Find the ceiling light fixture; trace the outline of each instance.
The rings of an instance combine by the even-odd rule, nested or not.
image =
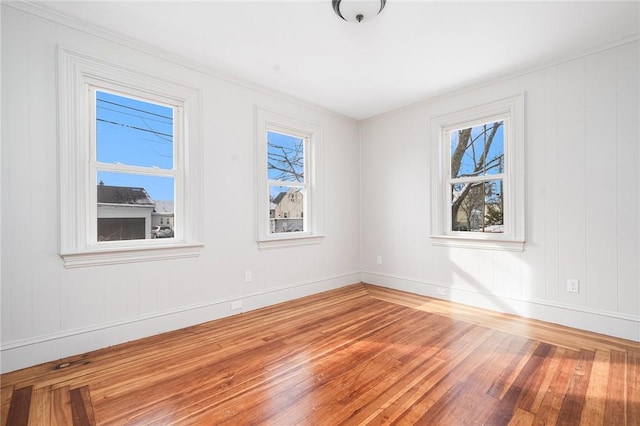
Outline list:
[[[349,22],[358,23],[367,21],[375,17],[382,11],[386,4],[386,0],[332,0],[332,5],[335,13],[344,20]]]

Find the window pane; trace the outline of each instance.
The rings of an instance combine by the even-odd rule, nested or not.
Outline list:
[[[97,172],[97,205],[98,241],[104,241],[174,237],[174,178],[170,177],[141,175],[107,172]]]
[[[169,169],[173,169],[173,109],[165,106],[99,91],[96,91],[96,159],[100,162]]]
[[[269,213],[270,221],[270,233],[296,232],[301,232],[305,230],[305,192],[304,188],[283,186],[270,186],[270,209]]]
[[[305,158],[304,147],[304,139],[271,131],[267,131],[268,153],[268,178],[271,180],[276,180],[292,182],[304,182],[304,162]]]
[[[487,182],[461,183],[451,185],[452,203],[452,231],[459,231],[486,232],[496,233],[500,233],[504,232],[503,210],[503,199],[502,180],[492,180]]]
[[[487,123],[473,127],[452,131],[450,133],[451,178],[489,175],[503,173],[504,169],[504,121]]]
[[[98,241],[132,240],[137,239],[145,239],[146,231],[144,218],[131,218],[121,217],[119,218],[98,218]]]

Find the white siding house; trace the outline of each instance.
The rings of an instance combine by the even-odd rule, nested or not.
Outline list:
[[[167,225],[173,228],[174,222],[174,205],[173,201],[161,200],[154,200],[154,209],[151,215],[151,226],[153,227],[161,225]]]

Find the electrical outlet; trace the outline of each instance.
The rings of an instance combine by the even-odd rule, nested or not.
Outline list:
[[[231,310],[237,310],[242,308],[242,301],[232,301],[230,305]]]
[[[575,293],[579,293],[579,280],[577,279],[567,279],[567,284],[566,282],[567,288],[567,292]]]
[[[379,255],[377,257],[377,264],[380,265],[384,262],[382,262],[382,257],[383,256]]]
[[[247,283],[252,281],[252,275],[251,271],[245,271],[244,274],[244,279],[245,283]]]

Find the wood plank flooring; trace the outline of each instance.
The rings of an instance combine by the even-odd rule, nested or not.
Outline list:
[[[363,284],[359,284],[227,318],[10,373],[1,376],[2,425],[355,425],[382,424],[405,425],[640,425],[640,344]]]

